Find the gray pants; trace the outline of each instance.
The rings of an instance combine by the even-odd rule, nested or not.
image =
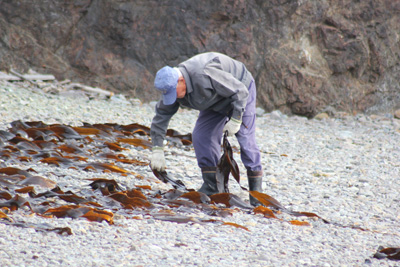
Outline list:
[[[206,169],[212,167],[216,167],[221,154],[221,142],[223,131],[223,127],[229,118],[225,115],[216,112],[211,110],[200,111],[192,136],[193,143],[199,167],[202,169]],[[242,161],[247,170],[252,171],[261,171],[260,152],[255,140],[256,116],[256,87],[253,80],[249,88],[249,95],[246,107],[242,119],[242,124],[236,136],[240,146],[241,158]]]

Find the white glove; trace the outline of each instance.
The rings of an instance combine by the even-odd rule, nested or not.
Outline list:
[[[232,118],[225,124],[223,131],[225,134],[225,131],[228,131],[228,136],[232,136],[238,132],[243,121]]]
[[[163,147],[157,147],[157,146],[152,148],[152,156],[150,164],[152,169],[154,169],[160,171],[164,171],[166,167],[166,162],[165,160]]]

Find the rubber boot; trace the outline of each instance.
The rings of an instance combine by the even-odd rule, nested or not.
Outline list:
[[[263,172],[261,171],[252,171],[248,170],[247,172],[249,188],[249,191],[257,191],[261,193],[262,193],[262,178]],[[261,204],[258,200],[249,194],[250,204],[253,206],[260,206]]]
[[[209,196],[214,194],[218,193],[218,191],[216,179],[216,167],[208,167],[206,168],[202,168],[202,172],[203,184],[199,190],[198,191],[203,193]]]

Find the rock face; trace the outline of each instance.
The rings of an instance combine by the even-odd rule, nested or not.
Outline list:
[[[311,117],[326,109],[350,112],[390,112],[400,107],[400,1],[396,0],[325,0],[321,1],[305,0],[274,0],[270,1],[254,0],[189,1],[179,0],[140,0],[136,1],[120,0],[98,1],[91,0],[63,1],[0,0],[0,70],[6,70],[11,67],[23,72],[30,68],[42,73],[54,74],[58,79],[70,79],[136,97],[144,101],[159,99],[153,88],[154,73],[164,65],[174,65],[198,53],[209,51],[219,51],[244,62],[255,78],[258,90],[258,104],[268,111],[278,109],[288,114],[296,114]]]

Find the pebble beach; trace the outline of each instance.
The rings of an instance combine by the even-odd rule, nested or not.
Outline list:
[[[257,141],[261,151],[264,171],[263,190],[290,210],[315,213],[330,223],[314,217],[295,217],[282,211],[274,219],[239,208],[232,208],[233,213],[226,217],[211,216],[196,208],[182,209],[174,212],[194,219],[183,223],[160,220],[148,213],[131,210],[114,211],[114,223],[89,221],[85,218],[61,218],[40,216],[26,208],[8,212],[7,216],[10,222],[55,227],[69,227],[73,233],[68,235],[47,231],[39,231],[34,227],[20,227],[0,220],[0,266],[291,266],[400,266],[400,262],[387,259],[377,259],[373,257],[380,247],[400,247],[400,121],[391,114],[349,114],[338,112],[333,116],[310,119],[285,115],[277,111],[266,113],[258,108],[257,129]],[[46,93],[28,83],[0,81],[0,130],[6,131],[13,121],[42,121],[48,124],[63,124],[80,127],[84,123],[115,123],[123,125],[137,123],[149,127],[154,113],[154,103],[145,103],[119,95],[108,98],[88,97],[85,93],[69,92]],[[100,173],[59,167],[34,161],[12,162],[0,157],[0,168],[13,167],[25,170],[31,168],[64,189],[83,195],[90,190],[87,179],[98,177],[112,179],[127,188],[149,185],[153,191],[165,192],[172,188],[171,184],[160,183],[147,166],[120,165],[140,175],[141,179],[116,173]],[[188,188],[199,189],[202,183],[200,171],[197,165],[193,146],[166,146],[167,171],[173,177],[182,181]],[[181,108],[171,121],[169,127],[184,134],[191,133],[199,112]],[[146,162],[150,160],[151,150],[126,146],[125,155]],[[248,194],[232,178],[229,191],[248,202]],[[234,155],[241,172],[241,185],[247,186],[245,170],[237,150]],[[291,220],[303,221],[305,225],[292,225]],[[234,148],[239,146],[232,136],[229,140]],[[159,212],[166,207],[154,207]],[[37,187],[39,192],[49,189]],[[217,222],[202,223],[211,219]]]

